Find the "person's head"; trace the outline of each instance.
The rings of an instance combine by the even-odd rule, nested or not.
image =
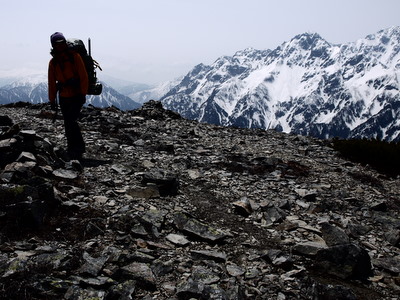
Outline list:
[[[66,39],[65,39],[64,35],[60,32],[55,32],[55,33],[51,35],[50,39],[52,47],[57,51],[61,51],[66,49],[67,47]]]

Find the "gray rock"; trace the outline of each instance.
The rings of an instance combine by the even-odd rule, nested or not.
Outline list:
[[[234,210],[239,214],[243,216],[249,216],[252,212],[253,210],[251,206],[250,201],[246,198],[248,197],[244,197],[238,201],[233,202]]]
[[[231,276],[235,277],[238,276],[242,276],[245,272],[245,270],[237,265],[232,264],[228,264],[226,267],[227,269],[227,273]]]
[[[63,180],[70,181],[77,180],[79,177],[79,172],[71,170],[61,169],[56,169],[58,170],[53,171],[53,176],[58,180]]]
[[[228,235],[221,231],[212,227],[205,223],[201,222],[182,213],[175,213],[174,218],[174,222],[178,229],[182,231],[195,236],[202,239],[207,240],[211,242],[217,242],[226,238]]]
[[[314,202],[315,201],[317,196],[317,192],[315,190],[297,189],[294,191],[301,197],[308,201]]]
[[[354,279],[365,280],[372,275],[372,267],[370,258],[367,251],[353,244],[342,244],[344,245],[339,245],[320,250],[315,257],[315,263],[320,269],[322,271],[326,273],[331,274],[343,279]]]
[[[292,268],[293,264],[293,260],[291,256],[292,255],[287,254],[280,250],[276,249],[270,249],[265,252],[262,256],[263,258],[267,258],[274,266],[281,268],[285,270],[289,270]]]
[[[68,300],[85,299],[96,299],[101,300],[105,299],[105,295],[106,295],[105,291],[97,290],[96,290],[92,288],[85,289],[81,288],[78,286],[72,286],[72,287],[68,289],[64,296],[64,299]]]
[[[276,207],[270,207],[265,209],[264,217],[266,221],[267,224],[271,225],[275,223],[279,223],[283,221],[285,219],[286,215],[286,214],[283,210]]]
[[[200,250],[195,250],[191,251],[192,256],[194,259],[207,260],[213,260],[213,261],[225,263],[227,259],[227,255],[225,253],[221,252],[214,251]]]
[[[155,289],[156,287],[156,279],[151,269],[147,264],[135,262],[121,268],[122,271],[124,275],[128,278],[136,280],[139,284],[147,288],[151,289]]]
[[[136,281],[132,280],[128,280],[111,287],[107,295],[107,299],[114,299],[127,300],[134,299],[134,293],[136,289]]]
[[[387,257],[383,258],[377,258],[373,260],[373,265],[396,274],[397,275],[399,275],[400,273],[400,259],[396,257]]]
[[[304,242],[296,244],[293,248],[293,251],[298,254],[308,256],[315,256],[318,252],[319,250],[327,248],[327,245],[319,242],[315,242],[307,241],[309,242]]]
[[[351,241],[350,240],[348,236],[345,232],[345,231],[335,226],[325,222],[321,224],[321,230],[323,237],[323,238],[328,246],[333,246],[347,244]]]
[[[190,241],[183,236],[184,235],[172,234],[168,234],[166,237],[166,239],[174,244],[182,246],[186,246],[186,245],[190,244]]]
[[[97,258],[92,257],[87,253],[86,252],[83,254],[83,258],[85,262],[78,271],[81,274],[85,274],[95,276],[97,276],[104,266],[104,265],[108,258],[106,257],[95,257]]]
[[[210,285],[214,283],[216,283],[220,281],[220,277],[212,271],[207,268],[203,267],[195,267],[192,272],[191,279],[192,277],[193,281],[202,283],[206,285]]]
[[[141,186],[129,189],[128,194],[133,197],[136,198],[146,198],[144,199],[158,198],[161,196],[160,193],[159,188],[154,184],[149,184],[144,187]]]
[[[370,230],[371,232],[371,228],[372,227],[359,224],[352,223],[347,225],[346,231],[351,237],[358,238],[358,237],[366,235]]]
[[[31,153],[23,151],[19,156],[17,159],[17,162],[21,162],[23,163],[27,161],[31,161],[35,162],[36,161],[36,157]]]
[[[194,298],[197,299],[201,299],[204,289],[204,284],[200,282],[194,281],[191,279],[187,280],[189,281],[184,281],[178,284],[177,288],[177,292],[176,294],[179,300],[180,299],[190,299]]]
[[[147,172],[144,174],[141,182],[145,185],[150,184],[148,183],[155,184],[158,188],[161,197],[172,196],[177,196],[179,189],[179,182],[178,178],[174,175],[167,172],[163,170],[158,169],[154,169],[150,171],[152,172]]]
[[[385,232],[385,236],[388,242],[392,245],[398,247],[400,246],[400,229],[393,229],[395,230],[391,230],[386,233]]]

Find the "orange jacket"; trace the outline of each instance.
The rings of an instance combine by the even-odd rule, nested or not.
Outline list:
[[[48,70],[48,95],[50,102],[54,102],[56,98],[57,90],[57,86],[61,86],[60,91],[60,97],[72,97],[80,95],[86,95],[88,90],[88,76],[85,67],[84,63],[81,57],[78,53],[72,52],[72,57],[65,54],[59,60],[62,62],[59,62],[54,58],[50,60]],[[71,84],[70,85],[71,79],[76,82],[75,84]],[[78,82],[80,84],[76,84]]]

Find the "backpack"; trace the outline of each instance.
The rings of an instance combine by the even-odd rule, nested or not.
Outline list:
[[[88,40],[89,52],[87,51],[85,46],[82,40],[78,39],[67,39],[67,44],[69,49],[79,54],[83,60],[88,76],[89,84],[88,91],[87,95],[100,95],[102,91],[102,84],[98,81],[96,73],[96,68],[102,70],[98,62],[93,59],[91,55],[91,48],[90,37]]]

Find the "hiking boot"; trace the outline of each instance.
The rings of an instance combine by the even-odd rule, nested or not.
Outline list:
[[[83,154],[82,152],[70,151],[68,152],[70,160],[76,160],[81,161],[83,158]]]

